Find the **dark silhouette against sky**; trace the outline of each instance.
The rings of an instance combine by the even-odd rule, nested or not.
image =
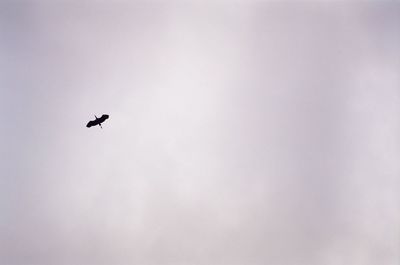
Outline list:
[[[95,118],[95,120],[92,120],[87,123],[86,127],[89,128],[93,126],[99,125],[102,129],[101,123],[102,123],[109,118],[109,115],[105,114],[104,114],[99,118],[98,119],[96,115]]]

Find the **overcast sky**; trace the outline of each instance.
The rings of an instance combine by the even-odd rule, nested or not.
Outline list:
[[[351,2],[206,1],[162,1],[156,2],[114,1],[3,1],[0,7],[0,265],[208,265],[399,265],[400,259],[400,6],[398,1]],[[111,115],[102,127],[85,128],[87,121],[103,114]]]

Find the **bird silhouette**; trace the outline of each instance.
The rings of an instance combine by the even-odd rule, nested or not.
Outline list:
[[[109,118],[109,115],[105,114],[104,114],[99,118],[97,118],[95,114],[95,120],[92,120],[87,123],[86,127],[89,128],[93,126],[99,125],[100,127],[101,128],[102,128],[101,123],[102,123]]]

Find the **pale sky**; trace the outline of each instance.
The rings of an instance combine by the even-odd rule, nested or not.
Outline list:
[[[357,2],[313,1],[302,2],[256,1],[20,1],[2,0],[0,4],[0,218],[0,264],[5,265],[374,265],[399,265],[400,259],[400,3],[396,1]],[[85,128],[87,121],[103,114],[111,115],[102,127]]]

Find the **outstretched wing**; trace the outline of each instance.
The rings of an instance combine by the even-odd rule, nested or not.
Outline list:
[[[87,127],[89,128],[98,124],[96,121],[97,120],[91,120],[93,121],[89,121],[86,126]]]
[[[98,119],[100,123],[102,123],[107,119],[109,118],[109,115],[105,114],[104,114]]]

